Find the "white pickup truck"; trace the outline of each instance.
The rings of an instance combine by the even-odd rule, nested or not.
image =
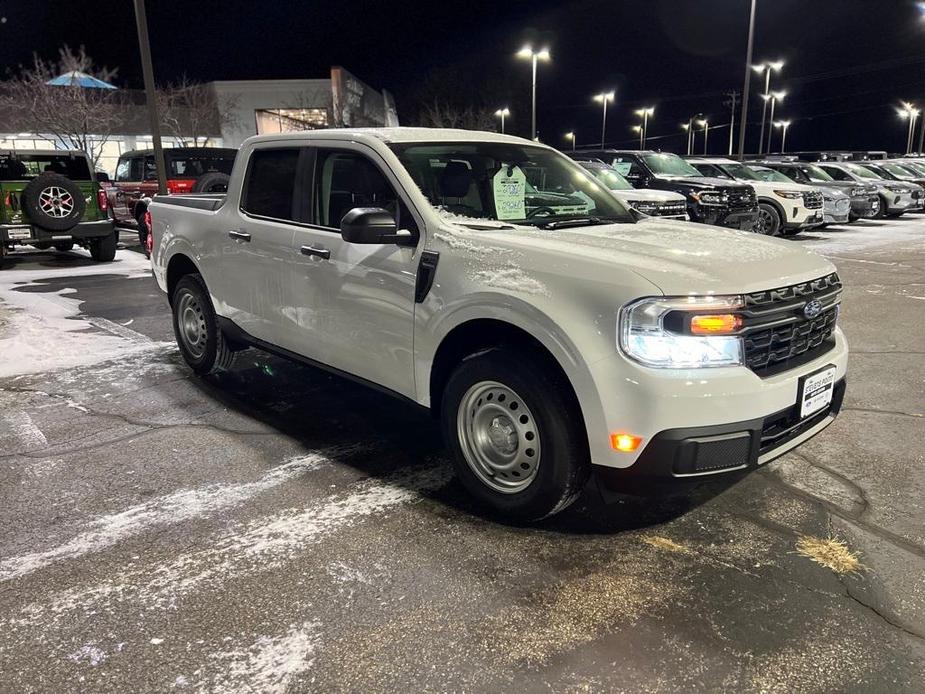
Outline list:
[[[468,490],[495,511],[523,519],[536,519],[560,511],[576,498],[594,471],[602,491],[658,488],[657,481],[681,483],[758,467],[820,432],[834,420],[844,396],[848,345],[836,324],[842,285],[831,263],[798,245],[741,231],[646,217],[626,208],[581,166],[549,147],[511,136],[458,130],[397,128],[318,131],[250,138],[240,149],[226,195],[156,197],[152,205],[154,275],[172,306],[177,341],[184,359],[199,375],[230,367],[235,350],[255,347],[334,371],[411,401],[438,413],[457,474]]]

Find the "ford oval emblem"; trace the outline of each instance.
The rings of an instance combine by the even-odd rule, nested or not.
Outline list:
[[[807,319],[814,319],[823,311],[823,304],[818,300],[810,300],[804,307],[803,312]]]

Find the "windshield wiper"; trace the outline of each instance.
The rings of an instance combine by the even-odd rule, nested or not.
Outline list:
[[[499,223],[497,224],[483,224],[475,222],[467,222],[452,220],[455,223],[465,227],[477,230],[484,230],[515,229],[516,227],[512,225]]]
[[[615,221],[619,221],[614,218],[605,218],[593,216],[588,217],[570,218],[554,220],[544,223],[537,221],[536,224],[540,229],[556,229],[583,226],[590,226],[609,223]]]

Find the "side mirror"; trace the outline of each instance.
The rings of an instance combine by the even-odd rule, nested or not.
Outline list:
[[[371,207],[361,207],[352,209],[345,214],[341,221],[341,235],[344,241],[357,244],[390,244],[407,245],[414,242],[414,237],[410,232],[398,230],[394,217],[386,209]]]

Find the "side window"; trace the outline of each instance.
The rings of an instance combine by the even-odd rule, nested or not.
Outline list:
[[[134,157],[130,160],[129,181],[143,181],[143,157]]]
[[[146,181],[157,180],[157,172],[153,155],[144,156],[143,164],[144,170],[143,180]]]
[[[120,159],[118,162],[115,175],[115,181],[126,181],[130,180],[130,159]]]
[[[241,206],[242,210],[248,214],[282,220],[297,220],[294,208],[294,196],[297,166],[299,158],[299,148],[282,148],[280,149],[260,149],[253,152],[249,160]]]
[[[807,178],[803,171],[794,167],[783,167],[779,169],[782,174],[795,181],[803,184]]]
[[[697,163],[693,166],[704,176],[728,179],[732,177],[719,167],[711,164],[705,164]]]
[[[642,177],[642,169],[633,159],[622,157],[614,157],[611,162],[612,167],[625,177],[632,179],[638,179]]]
[[[840,169],[834,167],[830,167],[822,166],[822,169],[836,180],[841,181],[848,181],[852,180],[850,176],[845,172]]]
[[[350,210],[357,207],[378,207],[389,211],[396,219],[400,227],[407,228],[414,222],[400,201],[390,182],[376,165],[366,157],[355,152],[317,149],[313,202],[313,222],[321,226],[339,229],[342,218]]]

